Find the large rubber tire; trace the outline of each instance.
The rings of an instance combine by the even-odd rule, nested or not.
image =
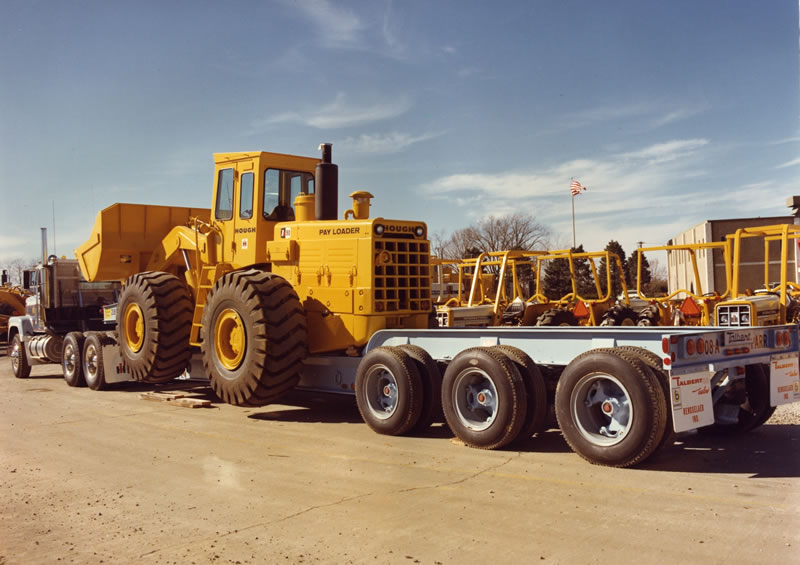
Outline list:
[[[64,378],[67,384],[72,387],[86,386],[83,370],[82,353],[84,342],[84,335],[80,332],[69,332],[64,338],[62,354],[62,369]]]
[[[83,374],[86,384],[91,390],[98,391],[106,389],[108,385],[105,379],[105,371],[102,352],[102,346],[114,343],[108,336],[97,332],[88,332],[85,336],[82,353],[83,367]]]
[[[9,346],[9,354],[11,358],[12,373],[17,378],[26,378],[30,377],[31,367],[26,356],[25,347],[20,337],[19,333],[15,333]]]
[[[193,309],[193,302],[187,287],[177,276],[162,272],[143,272],[128,278],[119,301],[117,326],[120,352],[126,366],[135,380],[151,383],[167,382],[180,375],[188,366],[191,354],[189,339]]]
[[[506,344],[493,347],[503,353],[514,362],[523,379],[525,386],[527,402],[525,423],[517,439],[524,441],[528,440],[535,434],[545,431],[548,414],[547,388],[542,374],[535,362],[521,349]]]
[[[393,347],[378,347],[368,352],[360,362],[356,373],[355,384],[357,406],[364,421],[374,432],[385,435],[402,435],[414,429],[420,418],[423,408],[424,387],[416,363],[404,349]]]
[[[536,322],[536,326],[578,326],[579,324],[578,320],[572,312],[562,309],[550,309],[541,314]]]
[[[558,384],[555,402],[558,422],[565,440],[578,455],[595,464],[617,467],[627,467],[642,462],[657,449],[665,431],[667,415],[666,400],[657,379],[640,360],[626,353],[614,350],[591,350],[577,357],[564,369]]]
[[[248,406],[261,406],[275,401],[293,388],[299,382],[303,359],[307,356],[307,332],[306,317],[294,288],[282,277],[256,268],[226,274],[217,281],[209,293],[202,320],[203,336],[201,347],[204,367],[214,391],[220,399],[230,404]]]
[[[420,433],[424,431],[434,423],[444,421],[441,397],[442,377],[437,364],[429,354],[421,347],[410,344],[403,344],[398,347],[407,353],[415,364],[421,379],[422,389],[422,406],[420,415],[418,420],[411,430],[411,433]]]
[[[504,353],[492,348],[474,347],[461,352],[451,361],[443,377],[442,398],[445,417],[452,432],[468,446],[486,449],[497,449],[509,444],[519,435],[526,421],[527,400],[524,380],[514,362]]]
[[[658,307],[654,305],[650,305],[638,311],[636,326],[655,326],[659,325],[660,317]]]
[[[637,326],[637,314],[632,308],[618,304],[607,310],[601,319],[600,326]]]
[[[745,366],[745,401],[741,402],[734,394],[723,394],[715,406],[715,412],[720,404],[739,404],[738,419],[735,424],[718,422],[698,429],[700,433],[727,435],[736,435],[749,432],[764,424],[775,412],[776,407],[770,405],[769,374],[767,365],[757,364]]]
[[[636,356],[647,365],[657,379],[662,389],[666,404],[667,418],[664,434],[656,450],[672,445],[676,437],[671,406],[671,395],[669,378],[663,369],[663,363],[661,358],[653,352],[645,348],[633,346],[618,346],[617,349],[621,351],[628,352]]]

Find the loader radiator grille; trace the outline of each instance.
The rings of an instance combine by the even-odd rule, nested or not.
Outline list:
[[[431,307],[431,279],[429,242],[398,239],[381,239],[374,241],[375,261],[375,282],[374,299],[376,312],[389,312],[412,311],[418,312],[429,311]]]

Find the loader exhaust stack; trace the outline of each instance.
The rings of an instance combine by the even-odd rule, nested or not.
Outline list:
[[[316,165],[315,174],[315,214],[316,220],[336,220],[338,215],[338,166],[332,163],[332,144],[328,143],[324,143],[319,146],[322,152],[322,161]]]

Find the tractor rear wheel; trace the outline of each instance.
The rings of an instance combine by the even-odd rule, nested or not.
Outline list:
[[[177,276],[163,272],[144,272],[132,276],[127,281],[119,301],[117,326],[121,356],[135,380],[151,383],[166,382],[180,375],[188,365],[191,354],[189,339],[193,309],[193,303],[186,285]]]
[[[579,326],[578,320],[573,313],[567,310],[559,309],[551,309],[546,311],[537,319],[536,326]]]
[[[306,317],[295,290],[284,278],[255,268],[226,274],[217,281],[209,294],[202,319],[203,337],[201,346],[204,368],[218,397],[230,404],[250,406],[261,406],[274,401],[293,388],[299,380],[303,361],[307,352],[307,334]]]
[[[637,326],[637,314],[632,308],[621,305],[615,305],[608,310],[603,316],[600,323],[600,326]]]

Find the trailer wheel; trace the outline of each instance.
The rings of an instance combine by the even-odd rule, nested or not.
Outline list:
[[[355,382],[356,398],[359,411],[366,424],[375,432],[386,435],[401,435],[413,429],[419,420],[423,407],[423,385],[416,363],[404,349],[392,347],[378,347],[368,352],[360,362],[356,374]]]
[[[607,310],[603,316],[599,325],[602,326],[637,326],[637,316],[634,310],[628,307],[621,305],[616,305]]]
[[[506,354],[514,362],[524,381],[527,399],[527,403],[525,423],[517,439],[525,441],[535,434],[545,430],[548,413],[547,390],[543,376],[539,368],[535,363],[525,352],[518,348],[506,345],[499,345],[494,348]]]
[[[181,374],[188,364],[191,354],[189,339],[193,309],[193,303],[186,285],[174,275],[163,272],[143,272],[128,278],[119,302],[117,326],[121,356],[135,380],[151,383],[159,383],[169,381]]]
[[[582,457],[593,463],[616,467],[628,467],[644,460],[658,448],[666,427],[666,403],[660,383],[641,361],[622,352],[610,350],[592,350],[577,357],[563,370],[556,392],[556,414],[563,436],[572,449]]]
[[[768,366],[763,364],[755,364],[745,366],[744,390],[732,390],[723,394],[715,405],[715,423],[698,429],[699,433],[732,435],[742,434],[751,431],[764,424],[772,415],[777,408],[770,405]],[[735,411],[738,406],[738,411],[735,422],[719,418],[723,411],[729,413]]]
[[[88,332],[85,337],[82,354],[83,364],[83,374],[87,386],[92,390],[97,391],[104,390],[107,386],[105,375],[102,348],[108,338],[96,332]]]
[[[26,356],[24,343],[23,344],[19,333],[15,333],[11,341],[10,348],[10,352],[12,371],[13,375],[17,378],[27,378],[30,376],[31,368]]]
[[[452,432],[468,446],[486,449],[495,449],[507,445],[517,437],[525,424],[527,404],[525,385],[516,364],[504,353],[496,349],[477,347],[460,352],[451,362],[444,375],[442,394],[445,418]]]
[[[673,418],[670,400],[671,396],[669,378],[663,370],[663,366],[661,358],[656,354],[649,350],[642,347],[630,346],[618,346],[617,349],[624,352],[629,352],[634,355],[647,365],[657,379],[662,389],[665,401],[665,407],[667,416],[664,434],[656,450],[672,445],[676,436],[674,429]]]
[[[207,299],[202,320],[203,336],[201,347],[204,367],[214,391],[220,399],[230,404],[250,406],[262,406],[278,399],[297,384],[307,350],[306,317],[294,288],[282,277],[257,269],[230,272],[217,280]]]
[[[65,337],[63,346],[62,361],[63,376],[67,384],[72,387],[86,386],[83,372],[82,353],[84,342],[84,335],[80,332],[69,332]]]
[[[562,309],[550,309],[541,314],[536,322],[536,326],[579,326],[578,320],[572,312]]]
[[[430,355],[421,347],[410,344],[403,344],[398,347],[407,353],[415,364],[420,375],[422,386],[422,407],[419,419],[412,429],[411,433],[418,433],[422,432],[435,422],[442,422],[444,418],[441,399],[442,377],[437,364]]]

